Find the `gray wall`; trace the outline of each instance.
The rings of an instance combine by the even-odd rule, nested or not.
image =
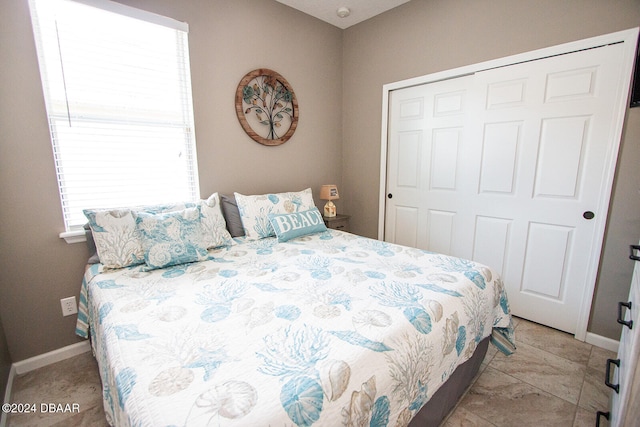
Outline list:
[[[201,195],[205,198],[214,191],[256,193],[298,190],[311,187],[316,195],[323,183],[341,184],[342,31],[272,0],[120,0],[124,3],[188,23],[194,108]],[[18,361],[75,343],[75,316],[62,317],[59,300],[78,293],[88,252],[83,244],[67,244],[57,236],[64,231],[47,123],[27,0],[1,0],[0,8],[0,175],[0,311],[12,360]],[[235,115],[234,102],[236,88],[241,78],[251,70],[262,67],[274,69],[286,78],[295,91],[299,104],[299,124],[293,137],[282,146],[263,147],[246,136]]]
[[[352,215],[351,229],[356,233],[372,237],[377,237],[382,88],[384,84],[537,49],[640,26],[640,0],[413,0],[400,7],[346,30],[344,34],[343,103],[344,117],[343,142],[343,193],[346,210]],[[588,331],[617,340],[621,331],[615,320],[617,303],[627,298],[633,265],[628,259],[628,245],[640,238],[640,120],[640,108],[628,110],[625,134],[622,144],[601,267]]]

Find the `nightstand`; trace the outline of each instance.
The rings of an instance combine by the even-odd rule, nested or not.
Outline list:
[[[349,232],[349,221],[350,215],[344,215],[338,214],[334,217],[327,217],[323,216],[324,222],[328,229],[332,229],[344,231]]]

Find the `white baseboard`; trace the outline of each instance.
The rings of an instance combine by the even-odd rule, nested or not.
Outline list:
[[[10,403],[10,397],[12,389],[12,386],[15,375],[15,367],[12,365],[10,369],[7,384],[6,386],[3,404],[6,403]],[[0,414],[0,427],[5,427],[8,415],[6,412],[2,411]]]
[[[67,359],[86,352],[91,351],[90,341],[86,340],[43,354],[17,362],[13,363],[16,375],[20,375],[48,365]]]
[[[593,333],[587,332],[585,340],[588,343],[596,346],[617,353],[619,345],[619,341],[604,337]]]
[[[16,375],[20,375],[51,364],[91,351],[90,341],[86,340],[43,354],[21,361],[13,363],[11,367],[5,392],[4,403],[10,403],[13,382]],[[3,411],[0,415],[0,427],[6,427],[7,414]]]
[[[89,341],[87,340],[40,355],[14,363],[11,366],[5,393],[5,398],[3,403],[9,403],[13,381],[16,375],[20,375],[51,364],[67,359],[92,350]]]

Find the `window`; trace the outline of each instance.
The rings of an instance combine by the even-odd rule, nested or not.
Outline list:
[[[86,220],[82,212],[84,208],[101,208],[197,200],[199,196],[186,24],[106,0],[30,0],[32,18],[66,231],[61,237],[78,234]]]

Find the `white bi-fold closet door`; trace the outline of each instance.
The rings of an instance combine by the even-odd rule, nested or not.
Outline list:
[[[630,69],[626,65],[628,45],[617,43],[476,71],[469,74],[389,91],[385,174],[384,240],[473,260],[493,267],[502,273],[513,314],[575,334],[581,331],[579,319],[589,310],[597,268],[622,125],[621,102],[626,103]]]

